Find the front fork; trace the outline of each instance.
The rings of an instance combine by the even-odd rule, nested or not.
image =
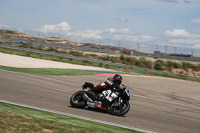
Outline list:
[[[123,101],[124,100],[120,97],[119,96],[117,100],[116,98],[116,106],[121,110],[122,107],[121,104]]]
[[[119,107],[123,101],[121,97],[118,97],[118,101]]]
[[[121,103],[121,97],[119,97],[118,100],[119,103]]]
[[[115,99],[115,106],[120,106],[123,101],[121,97],[119,97]]]

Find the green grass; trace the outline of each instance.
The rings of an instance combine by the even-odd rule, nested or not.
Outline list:
[[[11,71],[20,72],[32,74],[47,75],[93,75],[98,73],[96,72],[81,70],[69,69],[65,69],[49,68],[16,68],[12,67],[0,66],[0,69]]]
[[[45,132],[49,133],[54,132],[77,133],[77,132],[84,133],[95,133],[93,132],[102,133],[140,133],[137,131],[104,124],[90,121],[71,117],[63,115],[32,109],[18,106],[0,102],[0,132],[5,133],[27,132]]]
[[[41,59],[50,60],[56,61],[69,63],[74,64],[90,66],[101,67],[109,69],[113,69],[113,70],[125,72],[132,73],[136,73],[148,75],[158,76],[172,78],[186,80],[195,81],[200,82],[200,80],[191,79],[183,76],[178,76],[166,74],[161,74],[159,73],[146,71],[142,70],[138,70],[131,68],[125,68],[117,66],[108,65],[100,63],[96,63],[87,61],[83,61],[74,59],[59,57],[55,56],[45,55],[29,52],[17,50],[15,50],[4,48],[0,48],[0,52],[11,54],[19,55],[29,57],[37,58]]]

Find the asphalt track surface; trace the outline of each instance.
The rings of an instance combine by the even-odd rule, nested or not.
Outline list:
[[[130,99],[131,109],[127,115],[123,117],[114,116],[103,112],[72,108],[69,103],[70,97],[73,93],[79,90],[81,85],[86,81],[92,82],[96,84],[105,80],[108,76],[97,75],[95,76],[42,76],[19,73],[0,70],[0,99],[29,105],[73,114],[91,118],[111,122],[141,129],[164,133],[200,133],[200,83],[187,81],[163,78],[136,76],[124,76],[123,79],[126,85],[131,88],[131,101]]]

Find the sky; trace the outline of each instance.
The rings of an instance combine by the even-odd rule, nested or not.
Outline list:
[[[200,54],[200,0],[0,0],[0,29],[14,29],[36,36],[44,37],[55,36],[61,37],[68,40],[80,42],[89,42],[98,44],[119,46],[131,49],[144,50],[149,50],[153,51],[157,50],[165,52],[192,54]]]

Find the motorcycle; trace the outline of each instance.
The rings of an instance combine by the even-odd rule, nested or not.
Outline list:
[[[85,82],[84,86],[86,85],[88,87],[82,87],[83,90],[81,91],[76,92],[72,95],[70,99],[70,103],[72,107],[81,108],[87,107],[89,108],[93,108],[97,109],[104,110],[114,115],[121,116],[125,115],[130,109],[130,103],[129,105],[130,95],[130,89],[124,85],[122,86],[124,87],[116,88],[109,88],[101,92],[97,92],[93,91],[94,87],[94,85],[93,84],[89,82]],[[87,91],[84,89],[88,89]]]

